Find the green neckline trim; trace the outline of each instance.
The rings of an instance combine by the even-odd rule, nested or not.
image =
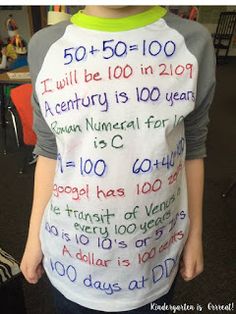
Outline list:
[[[126,31],[146,26],[153,23],[161,18],[166,14],[167,10],[164,8],[159,6],[155,6],[143,12],[133,15],[127,17],[119,18],[103,18],[84,14],[82,10],[75,14],[71,17],[71,21],[74,25],[93,30],[112,32]]]

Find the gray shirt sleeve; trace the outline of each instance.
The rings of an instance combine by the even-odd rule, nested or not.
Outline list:
[[[43,116],[40,108],[35,90],[35,82],[36,80],[46,54],[51,45],[64,34],[66,27],[69,23],[68,21],[57,24],[43,29],[36,33],[31,39],[29,43],[28,50],[28,61],[33,87],[32,103],[34,116],[33,125],[34,130],[37,136],[37,143],[34,149],[34,153],[48,158],[55,159],[57,158],[57,146],[55,136],[50,129]]]
[[[209,33],[202,27],[202,32],[198,36],[202,39],[202,44],[197,45],[198,40],[196,38],[196,48],[200,49],[198,56],[199,68],[197,87],[197,91],[195,109],[186,117],[185,122],[186,148],[187,146],[186,155],[186,159],[196,159],[206,157],[207,153],[206,145],[208,129],[209,117],[209,110],[214,97],[215,85],[215,53],[213,45],[212,39]]]
[[[184,120],[185,125],[186,147],[186,159],[198,159],[206,157],[206,145],[209,117],[209,109],[213,99],[215,87],[215,67],[216,69],[215,55],[212,38],[210,34],[205,27],[198,23],[184,19],[183,19],[170,13],[164,18],[169,26],[177,30],[184,38],[186,45],[189,50],[196,58],[198,62],[198,69],[197,90],[195,108]]]
[[[34,149],[34,154],[43,156],[48,158],[55,159],[57,158],[57,146],[55,136],[51,131],[48,125],[44,119],[41,112],[35,93],[33,93],[32,98],[32,104],[34,109],[34,113],[33,128],[37,136],[37,143]]]

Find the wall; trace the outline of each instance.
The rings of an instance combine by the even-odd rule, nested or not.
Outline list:
[[[12,14],[14,19],[16,20],[17,25],[19,29],[19,33],[26,42],[28,42],[31,36],[30,32],[30,28],[28,15],[27,6],[22,6],[22,10],[1,10],[0,8],[0,34],[1,38],[5,38],[9,36],[6,29],[5,22],[9,15],[10,14]]]

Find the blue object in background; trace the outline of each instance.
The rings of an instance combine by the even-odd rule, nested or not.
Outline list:
[[[12,70],[16,69],[20,67],[27,66],[28,64],[27,59],[27,55],[18,55],[17,59],[16,59],[12,62],[10,64],[8,68],[8,70]]]

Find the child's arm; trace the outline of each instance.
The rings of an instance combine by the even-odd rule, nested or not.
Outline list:
[[[0,69],[5,69],[7,65],[7,59],[6,52],[6,48],[3,48],[1,52],[2,54],[2,60],[0,65]]]
[[[203,270],[203,255],[202,232],[202,206],[203,196],[204,174],[204,163],[203,158],[207,156],[206,143],[208,130],[209,114],[209,109],[213,100],[215,88],[215,68],[216,64],[214,47],[210,33],[200,24],[190,22],[193,27],[197,26],[198,30],[195,35],[195,41],[192,34],[186,40],[189,47],[195,51],[199,66],[198,71],[197,89],[196,96],[195,109],[184,119],[186,143],[186,170],[188,194],[188,203],[190,222],[190,228],[188,238],[185,244],[180,263],[180,273],[184,280],[188,281],[200,274]]]
[[[42,262],[43,255],[42,254],[39,236],[40,229],[42,217],[46,206],[51,196],[53,187],[53,181],[55,172],[56,160],[40,156],[39,155],[38,159],[35,172],[34,187],[34,193],[33,202],[28,235],[27,241],[25,249],[20,268],[24,276],[29,283],[37,283],[43,273]]]
[[[180,273],[184,280],[188,281],[194,278],[202,272],[204,267],[203,262],[202,234],[202,204],[203,196],[204,174],[204,163],[203,159],[195,159],[191,160],[186,160],[186,170],[188,193],[188,200],[189,208],[190,226],[189,235],[183,251],[182,259],[180,263]]]

